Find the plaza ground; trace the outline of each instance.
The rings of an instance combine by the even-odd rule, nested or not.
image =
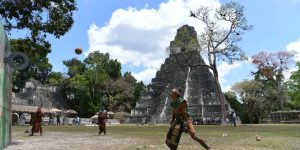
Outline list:
[[[35,136],[29,136],[29,133],[24,133],[25,129],[30,129],[30,126],[12,126],[12,144],[3,150],[24,150],[28,149],[33,150],[91,150],[144,150],[169,150],[165,144],[165,139],[169,125],[112,125],[107,127],[107,136],[98,136],[98,130],[97,126],[44,126],[44,135],[35,134]],[[236,127],[230,126],[195,126],[197,135],[200,135],[211,146],[216,150],[296,150],[300,150],[300,124],[290,125],[274,125],[241,125]],[[203,149],[200,145],[191,139],[188,134],[183,134],[178,150],[196,150]],[[261,141],[256,141],[255,135],[261,136]],[[227,133],[227,137],[222,136]]]

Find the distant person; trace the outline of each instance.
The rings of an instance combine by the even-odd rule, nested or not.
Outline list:
[[[73,118],[72,121],[72,123],[75,127],[76,125],[76,118]]]
[[[187,101],[181,98],[180,96],[182,95],[180,90],[178,89],[173,89],[171,92],[171,97],[172,101],[170,105],[171,105],[172,109],[172,118],[171,123],[170,121],[171,126],[167,135],[166,143],[170,149],[177,149],[181,135],[182,132],[188,132],[192,139],[193,139],[203,146],[205,149],[209,150],[210,148],[211,147],[207,146],[203,139],[200,138],[195,135],[196,132],[192,124],[192,120],[188,113],[187,105]]]
[[[108,117],[107,116],[107,112],[104,108],[104,110],[101,111],[101,109],[98,113],[98,120],[99,130],[99,134],[100,136],[103,131],[105,136],[106,134],[106,122]]]
[[[231,113],[231,116],[234,126],[236,126],[236,114],[233,110]]]
[[[52,114],[50,114],[49,117],[49,123],[47,124],[51,125],[55,125],[54,122]]]
[[[61,124],[60,117],[58,114],[56,117],[56,125],[59,126]]]
[[[76,116],[75,121],[75,126],[79,126],[80,124],[80,120],[79,116]]]
[[[42,135],[42,125],[41,127],[42,120],[43,116],[44,118],[44,113],[42,111],[40,106],[34,115],[34,117],[32,119],[32,128],[30,136],[33,136],[34,134],[34,132],[40,132],[41,137]]]

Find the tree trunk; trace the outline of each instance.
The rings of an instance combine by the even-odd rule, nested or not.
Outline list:
[[[284,103],[282,97],[282,86],[281,88],[283,76],[282,71],[282,69],[279,69],[278,75],[276,76],[277,84],[277,88],[278,92],[277,90],[279,104],[280,110],[284,110]]]
[[[277,90],[278,94],[279,103],[280,109],[280,110],[284,110],[284,103],[282,97],[282,95],[281,84],[279,80],[277,84],[278,88],[278,92]]]
[[[217,88],[217,95],[220,100],[221,105],[222,117],[222,125],[223,125],[227,124],[226,117],[227,119],[226,114],[225,101],[225,97],[223,93],[222,94],[222,90],[219,82],[218,76],[218,72],[216,68],[213,68],[213,73],[215,74],[213,74],[215,79],[215,83]]]

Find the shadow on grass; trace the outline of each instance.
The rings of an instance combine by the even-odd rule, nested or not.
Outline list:
[[[12,145],[20,145],[24,142],[18,141],[13,141],[9,144]]]

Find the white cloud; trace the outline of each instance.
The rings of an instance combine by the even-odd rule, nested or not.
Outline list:
[[[156,75],[157,70],[155,69],[147,69],[143,71],[138,73],[133,73],[133,76],[139,81],[143,81],[145,83],[150,83],[152,78],[148,78],[150,77],[148,76],[153,77]]]
[[[294,60],[295,62],[300,61],[300,37],[297,41],[289,43],[286,47],[288,51],[293,52],[294,52]],[[291,67],[294,67],[289,70],[285,72],[284,71],[285,80],[288,80],[292,72],[297,70],[298,69],[294,66]]]
[[[222,62],[218,67],[219,75],[219,79],[221,86],[223,83],[224,85],[226,81],[225,76],[229,74],[230,73],[232,72],[230,71],[237,69],[241,67],[243,62],[238,62],[231,64],[226,63],[228,62]]]
[[[203,30],[203,26],[201,26],[199,21],[189,17],[189,10],[196,10],[201,6],[207,6],[215,8],[221,5],[217,0],[170,0],[165,3],[161,3],[158,9],[149,8],[147,5],[142,9],[138,9],[130,7],[127,9],[118,9],[114,11],[107,25],[100,27],[95,24],[91,25],[88,31],[89,42],[90,46],[88,52],[89,53],[98,49],[101,52],[110,54],[111,58],[119,60],[123,65],[136,66],[136,67],[141,66],[147,69],[146,70],[136,73],[132,70],[131,71],[136,78],[147,83],[155,76],[155,73],[159,68],[166,56],[165,49],[174,38],[177,30],[182,25],[187,24],[194,26],[198,34]]]
[[[231,90],[231,86],[233,85],[229,85],[222,87],[222,91],[225,92],[227,92]]]
[[[300,37],[297,41],[290,43],[286,46],[287,50],[291,52],[294,52],[295,54],[294,60],[297,61],[299,61],[300,59]]]

